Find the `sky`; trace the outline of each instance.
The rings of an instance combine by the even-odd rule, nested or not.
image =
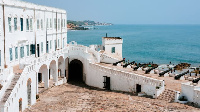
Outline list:
[[[97,22],[108,22],[116,24],[200,24],[200,0],[21,0],[24,1],[30,2],[42,5],[60,8],[65,9],[67,12],[67,16],[68,20],[93,20]]]

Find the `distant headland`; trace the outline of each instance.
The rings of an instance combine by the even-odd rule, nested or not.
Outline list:
[[[92,29],[96,29],[93,27],[90,26],[105,26],[114,25],[112,23],[108,23],[102,22],[104,23],[98,22],[97,22],[89,20],[80,21],[68,20],[67,23],[67,28],[70,30],[88,30],[92,28]]]

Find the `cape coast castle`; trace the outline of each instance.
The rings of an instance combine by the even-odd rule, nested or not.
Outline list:
[[[32,105],[36,103],[39,92],[50,87],[60,85],[68,82],[69,81],[81,81],[90,86],[106,89],[129,92],[136,92],[157,98],[165,89],[165,81],[148,77],[132,72],[125,71],[122,69],[117,69],[117,67],[121,67],[122,61],[122,47],[123,39],[119,37],[102,37],[102,45],[91,45],[90,47],[79,45],[74,41],[67,44],[67,14],[65,10],[50,7],[42,6],[30,3],[14,0],[0,0],[0,112],[20,112]],[[117,65],[113,67],[113,62]]]

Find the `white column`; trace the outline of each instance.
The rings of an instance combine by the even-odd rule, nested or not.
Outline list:
[[[38,94],[38,72],[36,72],[36,94]]]
[[[54,71],[55,79],[54,81],[57,83],[58,81],[58,61],[56,61],[56,66]]]
[[[47,69],[45,70],[43,76],[44,74],[44,82],[45,80],[44,85],[45,89],[49,88],[49,69]]]

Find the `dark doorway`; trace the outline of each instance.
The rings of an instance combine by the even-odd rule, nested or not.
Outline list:
[[[51,77],[51,69],[49,69],[49,80]]]
[[[141,92],[141,85],[137,84],[136,85],[136,92],[139,93]]]
[[[83,82],[83,66],[82,62],[76,59],[72,61],[71,61],[69,65],[69,74],[68,81],[76,81]]]
[[[66,76],[66,69],[65,71],[65,78]]]
[[[103,89],[104,88],[108,90],[110,90],[110,77],[104,76],[103,75],[104,79],[104,83],[103,81],[104,85]]]
[[[37,44],[37,53],[38,57],[40,57],[40,53],[39,44]]]
[[[42,73],[38,73],[38,83],[41,83],[42,81]]]
[[[46,52],[49,53],[49,49],[48,42],[47,40],[46,47]]]

